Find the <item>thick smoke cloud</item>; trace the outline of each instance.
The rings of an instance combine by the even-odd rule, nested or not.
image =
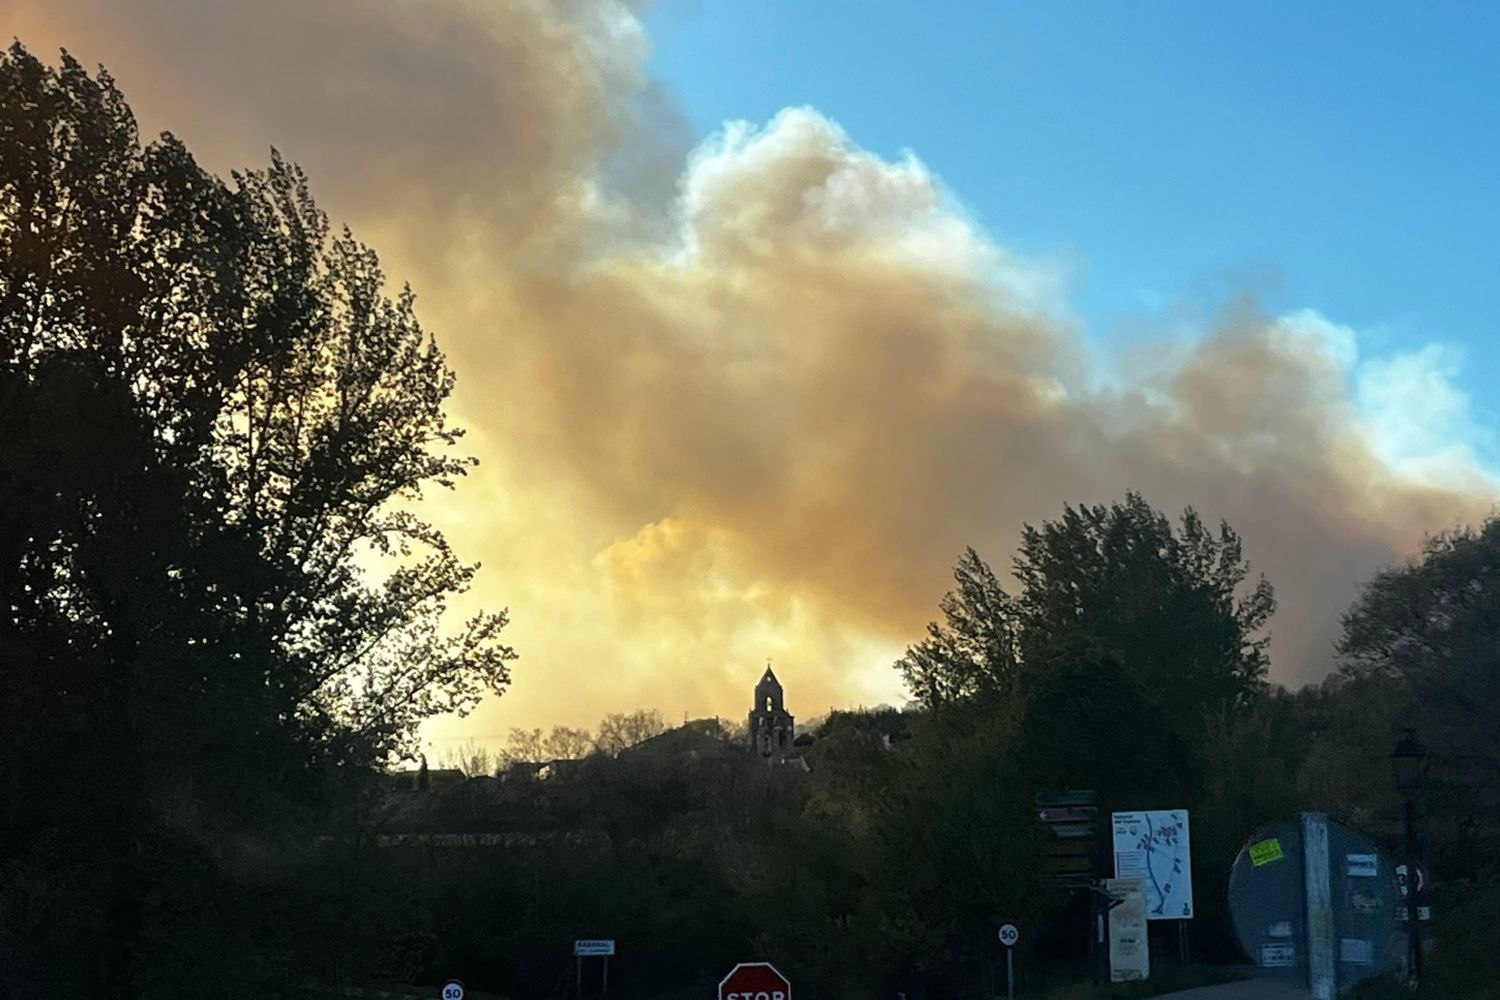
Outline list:
[[[740,714],[763,657],[773,656],[799,714],[900,697],[889,662],[933,614],[954,556],[968,543],[1005,566],[1022,522],[1056,515],[1064,502],[1106,502],[1133,488],[1172,511],[1189,504],[1240,529],[1253,563],[1278,586],[1272,676],[1295,684],[1327,671],[1338,617],[1363,576],[1414,548],[1423,534],[1485,513],[1494,491],[1469,449],[1477,432],[1445,351],[1363,359],[1355,333],[1313,312],[1266,316],[1249,299],[1232,301],[1193,339],[1162,335],[1127,360],[1093,358],[1067,313],[1065,284],[1051,266],[1013,256],[975,224],[920,160],[880,160],[812,108],[790,108],[760,127],[734,122],[697,144],[645,68],[650,46],[631,8],[603,0],[412,3],[41,2],[26,0],[10,23],[34,51],[61,45],[114,71],[148,129],[171,127],[215,170],[261,163],[272,143],[308,168],[323,204],[380,250],[392,276],[411,281],[461,377],[455,408],[485,466],[453,496],[434,498],[435,513],[465,551],[485,560],[479,598],[511,605],[522,661],[510,696],[433,735],[493,737],[512,724],[588,723],[606,711],[649,705],[675,712]]]

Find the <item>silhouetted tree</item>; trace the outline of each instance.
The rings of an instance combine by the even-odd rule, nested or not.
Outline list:
[[[1353,694],[1382,700],[1381,729],[1369,735],[1367,753],[1387,752],[1399,725],[1416,725],[1433,756],[1427,811],[1441,828],[1433,832],[1443,838],[1457,838],[1462,826],[1500,845],[1500,697],[1500,517],[1491,516],[1478,528],[1463,528],[1438,535],[1426,541],[1419,559],[1377,573],[1345,616],[1339,649],[1344,659],[1341,675]]]
[[[1003,589],[993,572],[973,548],[967,548],[953,571],[957,589],[944,595],[939,606],[946,621],[929,623],[927,637],[909,649],[896,665],[914,699],[929,710],[958,701],[991,698],[1014,692],[1019,664],[1019,617],[1016,602]]]
[[[594,747],[601,753],[613,755],[666,731],[665,721],[659,711],[651,709],[625,713],[610,713],[600,721]]]
[[[461,770],[467,777],[485,776],[493,774],[498,763],[495,753],[471,739],[460,746],[444,752],[440,758],[442,767]]]
[[[594,749],[594,739],[589,730],[555,725],[546,736],[544,743],[545,752],[549,758],[568,760],[584,757]]]
[[[507,683],[511,651],[498,640],[505,613],[480,614],[451,634],[438,626],[450,597],[468,587],[476,567],[461,562],[441,534],[411,510],[424,487],[451,486],[472,462],[450,453],[460,435],[442,412],[454,376],[416,319],[409,289],[389,299],[374,252],[329,227],[299,170],[273,154],[270,167],[220,180],[205,172],[170,134],[142,147],[128,105],[106,72],[93,79],[69,56],[53,71],[15,43],[0,60],[0,650],[0,759],[5,760],[4,859],[65,886],[82,921],[66,964],[108,997],[137,997],[156,980],[153,921],[189,919],[215,892],[179,889],[191,871],[227,884],[261,852],[266,819],[325,798],[331,782],[414,747],[416,723],[441,711],[464,710]],[[5,952],[18,955],[31,946],[8,938]]]
[[[1163,708],[1172,727],[1184,734],[1200,732],[1209,713],[1244,703],[1263,689],[1268,638],[1262,631],[1274,609],[1273,589],[1264,578],[1247,586],[1249,572],[1239,536],[1225,522],[1213,533],[1189,507],[1175,532],[1167,518],[1133,493],[1112,506],[1067,507],[1061,520],[1025,527],[1014,570],[1021,587],[1019,604],[1022,660],[1028,673],[1047,670],[1052,662],[1117,662]]]
[[[1184,734],[1201,730],[1207,713],[1241,704],[1263,689],[1268,638],[1261,633],[1274,608],[1272,588],[1263,578],[1247,588],[1248,569],[1238,535],[1225,523],[1213,534],[1190,507],[1177,528],[1133,492],[1123,502],[1106,507],[1066,507],[1062,519],[1025,527],[1013,570],[1021,588],[1015,596],[1008,594],[985,561],[970,547],[954,568],[958,587],[940,601],[946,621],[929,625],[927,637],[895,664],[916,700],[928,708],[1021,695],[1058,664],[1114,662],[1128,672],[1166,712],[1171,725]]]
[[[510,731],[505,750],[505,755],[509,760],[534,763],[548,759],[543,730],[539,727],[529,728],[513,727]]]

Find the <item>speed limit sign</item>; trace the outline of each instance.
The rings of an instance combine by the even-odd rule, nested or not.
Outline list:
[[[440,1000],[464,1000],[465,994],[465,988],[462,982],[455,979],[445,982],[441,988],[439,995]]]
[[[1005,923],[999,929],[998,936],[1001,943],[1008,948],[1012,947],[1019,941],[1019,931],[1015,924],[1009,923]]]

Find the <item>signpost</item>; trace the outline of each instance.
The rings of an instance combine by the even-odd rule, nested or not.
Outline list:
[[[601,957],[603,965],[601,989],[601,996],[607,994],[608,978],[608,958],[615,954],[615,939],[580,939],[574,941],[573,952],[576,962],[576,974],[577,996],[582,997],[582,966],[584,957]]]
[[[1069,790],[1036,794],[1035,799],[1037,823],[1046,831],[1045,856],[1042,868],[1043,882],[1051,888],[1064,889],[1088,888],[1094,883],[1097,836],[1095,794],[1087,790]]]
[[[464,985],[461,981],[454,979],[450,979],[441,986],[439,994],[440,1000],[464,1000],[466,993]]]
[[[763,962],[737,964],[719,984],[718,1000],[790,1000],[791,992],[789,980],[768,963]]]
[[[1306,903],[1307,941],[1309,972],[1309,984],[1313,1000],[1333,1000],[1335,988],[1334,944],[1335,928],[1331,883],[1328,819],[1324,813],[1310,812],[1302,814],[1302,828],[1304,871],[1304,896]]]
[[[1019,939],[1020,933],[1018,928],[1015,924],[1007,922],[1001,925],[998,932],[998,938],[1006,950],[1007,992],[1007,1000],[1014,1000],[1014,978],[1013,949]]]

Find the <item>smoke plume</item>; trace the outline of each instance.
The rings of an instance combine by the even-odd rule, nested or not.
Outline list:
[[[408,281],[460,375],[455,410],[484,466],[453,495],[433,498],[433,513],[464,552],[484,562],[477,599],[511,606],[520,660],[512,693],[467,720],[436,725],[433,739],[494,738],[510,725],[589,724],[604,712],[650,705],[668,713],[740,715],[765,657],[773,658],[794,711],[807,718],[835,705],[900,700],[891,661],[934,614],[955,555],[969,543],[1004,568],[1022,523],[1058,515],[1064,502],[1107,502],[1133,488],[1172,513],[1189,504],[1241,531],[1251,563],[1277,586],[1280,608],[1272,623],[1273,678],[1297,684],[1327,672],[1339,615],[1370,571],[1413,550],[1423,534],[1486,513],[1495,489],[1466,445],[1478,434],[1444,348],[1391,357],[1362,357],[1358,334],[1311,310],[1268,316],[1247,296],[1229,301],[1190,339],[1163,330],[1127,358],[1098,356],[1069,316],[1064,275],[997,244],[916,156],[882,160],[813,108],[788,108],[761,125],[735,121],[697,138],[646,69],[650,44],[632,7],[607,0],[398,2],[23,0],[8,23],[42,57],[61,47],[112,70],[148,130],[171,128],[215,171],[261,164],[272,144],[307,168],[322,204],[379,250],[393,278]]]

